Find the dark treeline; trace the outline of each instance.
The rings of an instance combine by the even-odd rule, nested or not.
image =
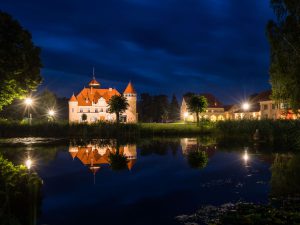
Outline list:
[[[46,88],[45,90],[33,96],[32,97],[33,101],[32,105],[29,110],[32,115],[33,119],[47,120],[47,116],[48,110],[53,109],[57,115],[55,117],[59,120],[68,120],[68,99],[64,97],[60,98]],[[23,99],[15,99],[12,104],[7,106],[3,107],[3,109],[0,113],[0,117],[15,120],[21,120],[29,115],[25,104]]]
[[[173,121],[171,122],[177,121],[180,119],[180,115],[179,104],[177,99],[175,95],[172,96],[171,101],[169,99],[167,95],[151,95],[147,93],[142,93],[139,100],[138,105],[139,121],[142,122],[164,122]]]

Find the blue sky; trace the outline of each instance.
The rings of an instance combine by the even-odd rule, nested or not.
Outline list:
[[[220,100],[226,103],[233,103],[244,96],[270,88],[268,71],[269,63],[269,48],[265,31],[266,24],[273,16],[269,0],[108,0],[104,1],[88,0],[84,1],[74,0],[53,1],[47,0],[42,1],[34,0],[1,0],[0,9],[10,14],[32,33],[34,43],[42,48],[42,59],[44,67],[42,71],[44,81],[42,88],[46,87],[61,96],[69,97],[73,92],[77,92],[88,83],[92,76],[92,68],[95,67],[96,77],[103,87],[115,87],[122,91],[130,79],[139,93],[146,92],[153,94],[165,94],[170,95],[174,93],[179,97],[186,92],[209,92],[216,95]]]

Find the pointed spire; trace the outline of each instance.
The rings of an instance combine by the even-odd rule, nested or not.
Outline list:
[[[69,100],[69,102],[77,102],[77,98],[75,97],[74,92],[73,94]]]
[[[124,92],[124,94],[136,94],[136,92],[131,82],[132,81],[130,81],[127,86]]]
[[[89,82],[89,86],[92,87],[97,88],[98,87],[99,88],[100,87],[100,83],[95,79],[95,70],[93,66],[92,77],[93,75],[93,77],[91,81]]]

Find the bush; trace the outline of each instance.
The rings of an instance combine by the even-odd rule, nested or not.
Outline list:
[[[24,225],[28,224],[32,224],[32,221],[36,219],[37,212],[39,211],[41,203],[41,193],[42,181],[36,173],[29,173],[25,166],[14,166],[12,163],[5,159],[0,155],[0,219],[3,223],[8,225],[13,224],[15,225],[20,224]]]

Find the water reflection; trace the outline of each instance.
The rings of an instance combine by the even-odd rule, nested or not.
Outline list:
[[[204,142],[199,138],[182,138],[180,144],[181,142],[182,151],[183,155],[187,158],[187,161],[191,168],[200,169],[202,169],[206,167],[208,162],[208,159],[214,155],[216,151],[217,147],[215,143],[208,142]]]
[[[104,144],[94,143],[90,143],[86,145],[82,146],[74,146],[72,143],[69,147],[69,153],[73,159],[80,159],[81,163],[89,167],[89,168],[94,174],[102,167],[106,165],[110,166],[113,170],[114,168],[119,169],[123,169],[122,163],[122,159],[125,164],[128,170],[131,170],[136,162],[137,156],[137,152],[135,144],[122,145],[120,146],[113,141]]]

